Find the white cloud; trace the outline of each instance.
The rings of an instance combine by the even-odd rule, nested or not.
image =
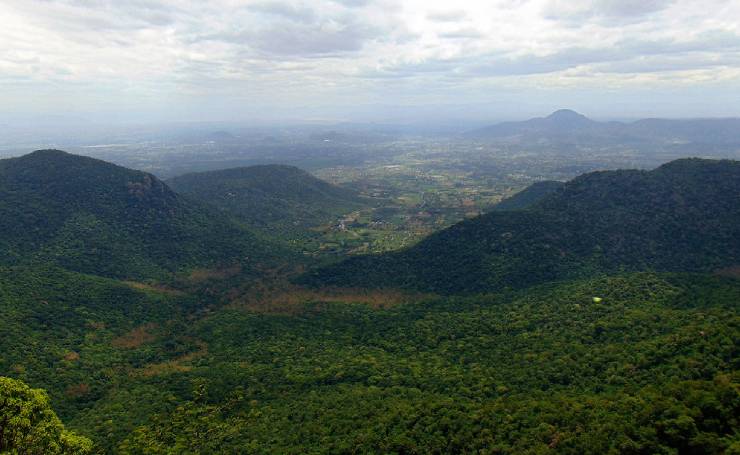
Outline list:
[[[740,62],[740,6],[739,2],[678,0],[591,0],[580,2],[560,0],[503,0],[450,2],[438,0],[325,0],[303,1],[253,0],[86,1],[78,0],[4,0],[0,5],[0,111],[50,111],[62,104],[81,111],[103,105],[112,110],[119,106],[137,110],[186,105],[197,111],[199,103],[223,106],[218,115],[272,109],[276,112],[295,112],[296,107],[315,103],[333,105],[382,102],[419,103],[427,99],[442,103],[480,102],[486,94],[529,87],[532,93],[548,90],[577,90],[582,86],[602,87],[606,92],[638,90],[647,84],[668,90],[690,84],[711,89],[737,87]]]

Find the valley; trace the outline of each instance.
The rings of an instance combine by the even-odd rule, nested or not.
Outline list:
[[[153,174],[165,180],[191,173],[267,164],[296,166],[323,180],[355,192],[366,199],[362,207],[347,207],[328,219],[316,220],[309,235],[302,231],[298,244],[304,252],[312,256],[339,257],[343,255],[386,252],[413,245],[429,234],[487,211],[500,201],[536,182],[547,180],[566,181],[586,172],[614,169],[651,169],[671,160],[688,156],[740,159],[740,145],[732,134],[735,124],[717,119],[716,137],[700,133],[708,128],[701,120],[685,125],[680,120],[663,124],[649,119],[630,123],[598,122],[567,111],[553,113],[547,118],[505,124],[504,130],[458,131],[452,134],[422,134],[412,129],[379,125],[338,125],[333,128],[308,125],[280,129],[254,128],[228,124],[201,125],[187,130],[170,127],[164,138],[144,129],[77,138],[66,150],[95,157]]]
[[[294,165],[313,154],[310,147],[287,148],[275,164],[251,163],[242,151],[223,161],[216,152],[206,170],[202,150],[197,163],[177,155],[161,158],[158,175],[122,166],[132,155],[111,162],[56,150],[41,150],[0,162],[0,375],[13,378],[0,383],[0,395],[12,393],[54,414],[54,437],[69,440],[69,449],[51,450],[43,438],[37,442],[51,453],[567,453],[731,453],[738,448],[740,397],[738,367],[740,282],[734,272],[740,262],[740,165],[728,148],[711,158],[668,159],[660,153],[618,154],[614,143],[598,153],[589,144],[571,148],[554,140],[538,147],[521,138],[514,144],[409,139],[354,145],[344,156],[339,134],[330,136],[340,162],[327,153],[306,171]]]
[[[0,455],[740,455],[740,0],[511,0],[499,1],[341,0],[1,0],[0,5]]]

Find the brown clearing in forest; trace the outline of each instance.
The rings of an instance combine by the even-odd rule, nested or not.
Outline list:
[[[317,290],[306,289],[285,283],[279,285],[261,289],[252,289],[239,295],[235,292],[231,294],[232,299],[229,307],[244,309],[249,311],[261,313],[295,315],[304,311],[303,305],[309,303],[338,303],[363,304],[375,309],[384,309],[430,297],[430,294],[411,293],[393,289],[383,290],[374,290],[343,288],[337,288]]]
[[[81,383],[68,386],[65,391],[65,395],[71,398],[77,398],[85,395],[89,393],[90,389],[89,385],[85,383]]]
[[[80,356],[78,352],[72,351],[68,351],[63,357],[64,360],[70,361],[74,361],[79,360]]]
[[[129,375],[134,376],[139,376],[148,377],[159,376],[167,374],[191,371],[193,367],[192,366],[183,364],[204,356],[208,353],[207,343],[200,341],[196,343],[198,345],[199,349],[181,356],[175,359],[155,364],[149,364],[140,369],[132,371]]]
[[[163,285],[153,284],[148,284],[139,282],[131,281],[123,281],[123,283],[137,290],[143,291],[154,292],[160,293],[173,296],[181,296],[186,294],[181,291],[167,287]]]
[[[198,269],[192,270],[188,277],[191,282],[198,283],[214,279],[224,279],[232,277],[240,273],[241,271],[241,267],[239,264],[229,267],[213,269]]]
[[[126,333],[112,340],[112,346],[119,348],[125,348],[129,349],[138,347],[146,343],[153,341],[157,337],[151,333],[158,326],[154,323],[148,323],[137,327]]]

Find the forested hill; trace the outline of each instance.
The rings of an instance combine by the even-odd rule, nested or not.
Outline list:
[[[181,193],[215,205],[239,218],[253,227],[283,230],[309,227],[326,222],[338,214],[349,212],[366,204],[355,192],[325,182],[296,167],[283,165],[260,165],[207,172],[187,174],[168,180],[168,184]]]
[[[541,181],[533,184],[521,191],[503,200],[494,206],[492,209],[497,211],[506,210],[517,210],[526,209],[539,202],[547,196],[562,188],[565,183],[558,181]]]
[[[11,265],[22,263],[51,263],[76,271],[115,277],[157,277],[166,273],[190,267],[214,266],[237,261],[248,266],[269,256],[267,247],[246,229],[201,204],[184,199],[155,177],[146,173],[132,170],[91,158],[73,155],[57,150],[41,150],[18,158],[0,160],[0,264]]]
[[[360,287],[402,287],[442,293],[483,292],[622,270],[707,271],[740,265],[740,162],[684,159],[671,162],[651,171],[628,170],[595,172],[578,177],[528,210],[496,211],[462,222],[431,236],[410,249],[390,254],[352,258],[305,275],[301,280],[310,284]]]

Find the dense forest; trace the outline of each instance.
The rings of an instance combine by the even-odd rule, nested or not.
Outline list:
[[[557,181],[541,181],[533,184],[512,196],[505,199],[491,208],[496,211],[515,210],[527,209],[539,202],[547,196],[555,192],[563,187],[564,183]]]
[[[205,452],[231,446],[233,451],[287,453],[325,452],[394,453],[537,453],[550,447],[565,453],[704,453],[721,452],[734,444],[740,402],[734,371],[737,367],[738,318],[736,308],[740,287],[734,280],[645,274],[574,282],[496,298],[443,299],[382,311],[342,306],[315,308],[299,318],[279,318],[227,313],[205,322],[195,330],[209,339],[210,359],[203,359],[194,370],[202,372],[189,401],[161,414],[126,438],[120,447],[134,453],[145,453],[148,447],[179,447]],[[190,434],[209,434],[208,440],[194,440]],[[591,302],[595,293],[603,297],[601,304]]]
[[[293,238],[305,235],[308,228],[332,221],[339,216],[362,207],[368,203],[353,191],[327,183],[296,167],[281,165],[263,165],[181,175],[168,180],[168,185],[181,194],[212,204],[238,218],[251,227],[284,237]]]
[[[740,454],[740,282],[736,268],[740,261],[740,162],[681,159],[651,171],[611,171],[586,174],[565,184],[547,184],[523,194],[514,205],[455,225],[404,251],[316,266],[244,220],[255,201],[233,209],[181,194],[148,174],[56,151],[44,151],[0,163],[0,249],[0,403],[0,453],[302,453],[697,454]],[[357,201],[338,195],[336,199],[314,196],[341,211]],[[268,179],[277,189],[291,187],[277,173]],[[285,195],[285,207],[304,204]],[[271,223],[293,223],[289,216]]]

